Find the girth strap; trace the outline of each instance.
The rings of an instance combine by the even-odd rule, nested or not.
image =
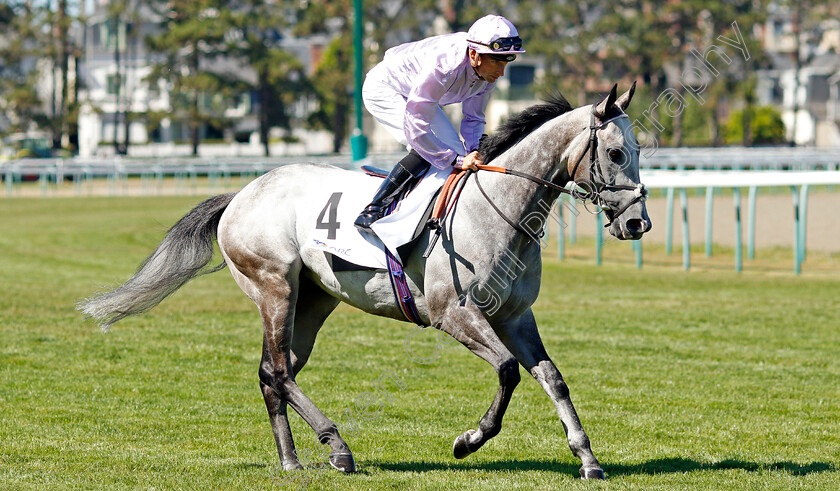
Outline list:
[[[421,320],[412,294],[408,286],[405,274],[401,264],[386,247],[386,256],[391,284],[398,305],[406,319],[422,327],[426,327],[426,324]]]
[[[421,319],[412,294],[407,283],[406,276],[401,263],[391,252],[386,246],[385,250],[390,282],[398,305],[401,311],[407,320],[423,327],[427,326]],[[385,215],[391,214],[396,207],[398,199],[388,206]]]

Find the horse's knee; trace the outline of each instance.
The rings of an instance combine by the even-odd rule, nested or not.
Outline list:
[[[512,389],[516,387],[521,380],[521,377],[519,369],[519,364],[515,358],[512,357],[501,363],[498,371],[499,381],[501,386],[507,388]]]
[[[557,399],[564,399],[569,397],[569,389],[562,376],[558,370],[552,364],[549,369],[542,370],[542,376],[545,387],[549,392],[550,390],[552,396]]]

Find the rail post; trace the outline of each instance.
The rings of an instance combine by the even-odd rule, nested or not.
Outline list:
[[[706,188],[706,205],[705,228],[705,251],[706,257],[712,257],[712,221],[713,205],[714,187],[710,186]]]
[[[742,237],[741,214],[741,208],[740,203],[741,201],[740,188],[736,187],[733,190],[735,213],[735,270],[740,273],[742,270]]]
[[[687,194],[685,188],[680,188],[680,200],[682,211],[683,251],[683,266],[687,272],[690,268],[690,244],[687,203]]]
[[[674,198],[674,187],[668,187],[666,193],[666,238],[665,249],[666,255],[670,255],[672,251],[673,214]]]
[[[757,186],[749,186],[748,203],[748,234],[747,255],[748,259],[753,260],[755,257],[755,231],[756,209],[756,202]]]

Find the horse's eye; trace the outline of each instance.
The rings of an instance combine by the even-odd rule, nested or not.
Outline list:
[[[614,162],[619,162],[622,156],[622,152],[620,150],[616,149],[609,149],[608,154],[609,158]]]

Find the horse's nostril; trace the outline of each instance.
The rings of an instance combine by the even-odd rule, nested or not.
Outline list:
[[[644,225],[642,219],[628,219],[625,225],[629,233],[634,234],[638,233],[643,231]]]

